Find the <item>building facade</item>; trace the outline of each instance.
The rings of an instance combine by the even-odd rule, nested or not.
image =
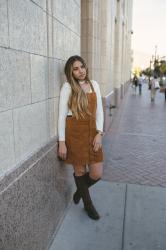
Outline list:
[[[51,0],[0,0],[0,7],[0,163],[0,245],[0,249],[35,250],[46,249],[59,223],[70,200],[73,188],[72,173],[71,169],[64,167],[57,157],[57,123],[59,94],[61,85],[65,80],[63,69],[66,60],[70,55],[78,54],[84,57],[88,65],[91,79],[97,80],[100,85],[103,101],[103,105],[105,116],[105,131],[109,128],[111,122],[110,113],[110,106],[114,105],[118,108],[127,88],[127,84],[130,78],[131,62],[132,0]]]

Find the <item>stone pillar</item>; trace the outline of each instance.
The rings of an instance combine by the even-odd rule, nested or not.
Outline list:
[[[95,0],[81,0],[81,53],[87,62],[89,69],[91,78],[96,80],[99,82],[102,94],[104,99],[103,103],[111,103],[103,106],[106,107],[113,105],[119,107],[120,101],[124,95],[124,84],[126,81],[126,73],[130,67],[127,63],[128,57],[130,56],[127,50],[128,46],[128,37],[127,35],[128,29],[127,25],[128,21],[128,15],[129,9],[128,0],[114,1],[107,0],[103,1]],[[108,97],[111,93],[112,98]],[[108,98],[107,102],[104,98]]]
[[[114,35],[113,31],[114,27],[113,23],[114,21],[114,2],[109,0],[102,1],[96,0],[92,0],[90,1],[86,0],[82,0],[81,3],[81,55],[84,57],[88,64],[91,78],[97,80],[100,85],[101,92],[103,97],[103,106],[104,110],[105,114],[109,114],[111,110],[106,110],[104,109],[109,109],[110,105],[114,105],[113,92],[113,71],[114,59],[112,55],[114,51],[113,45],[114,43]],[[105,120],[110,120],[110,115],[107,119],[105,115]],[[108,128],[108,122],[104,122],[106,123]],[[107,103],[107,105],[104,104]]]
[[[115,99],[115,103],[116,107],[118,107],[120,103],[120,99],[121,93],[120,95],[121,77],[121,59],[122,51],[121,47],[122,47],[121,43],[122,35],[122,24],[121,7],[121,1],[117,1],[116,9],[115,26],[115,32],[114,39],[115,46],[114,62],[115,66],[114,73],[114,81]]]
[[[89,1],[87,0],[82,0],[81,3],[81,53],[82,57],[86,60],[89,70],[89,74],[91,79],[96,79],[94,80],[100,81],[100,35],[99,37],[100,31],[100,1],[98,0],[93,0]]]

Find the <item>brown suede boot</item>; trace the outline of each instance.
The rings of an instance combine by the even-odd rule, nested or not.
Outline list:
[[[96,183],[100,180],[100,178],[96,180],[95,180],[91,178],[90,179],[89,172],[88,172],[84,175],[88,188]],[[79,189],[77,189],[73,196],[73,200],[75,204],[78,204],[81,198],[81,196],[78,190]],[[73,175],[75,179],[75,172]]]
[[[79,194],[80,194],[84,204],[84,208],[86,212],[91,219],[98,220],[100,217],[93,204],[89,193],[88,186],[86,182],[86,178],[85,175],[83,176],[75,176],[75,181]]]

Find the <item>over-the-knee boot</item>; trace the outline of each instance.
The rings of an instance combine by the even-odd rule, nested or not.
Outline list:
[[[85,176],[86,182],[88,186],[88,188],[93,185],[100,180],[100,178],[96,180],[92,179],[89,175],[89,172],[88,172],[83,176]],[[75,204],[78,204],[81,198],[81,195],[80,195],[78,190],[77,189],[73,196],[73,200]],[[73,175],[75,179],[75,174],[73,174]]]
[[[85,175],[83,176],[75,176],[75,181],[79,194],[80,194],[84,204],[84,208],[87,213],[89,217],[95,220],[98,220],[100,217],[93,204],[89,193],[88,186],[86,182],[86,178]]]

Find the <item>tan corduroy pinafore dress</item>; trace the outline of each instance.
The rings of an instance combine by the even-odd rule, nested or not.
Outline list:
[[[102,162],[103,160],[103,154],[102,149],[100,149],[96,152],[94,152],[93,147],[93,142],[94,138],[97,133],[96,128],[96,117],[97,99],[96,94],[95,92],[92,84],[90,84],[91,86],[92,91],[91,93],[87,93],[88,101],[88,108],[91,114],[91,115],[86,114],[84,118],[79,118],[78,120],[74,117],[70,116],[66,118],[66,129],[65,133],[67,150],[67,157],[65,161],[65,163],[75,165],[79,165],[92,164],[98,162]]]

